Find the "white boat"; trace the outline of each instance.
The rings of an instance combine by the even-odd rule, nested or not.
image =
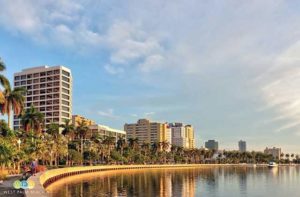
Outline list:
[[[270,162],[268,165],[268,167],[272,167],[270,168],[274,167],[278,167],[278,164],[275,162]]]

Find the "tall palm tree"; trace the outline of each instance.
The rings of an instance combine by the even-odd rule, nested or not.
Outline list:
[[[106,136],[103,141],[103,144],[107,146],[108,153],[107,157],[107,161],[109,161],[111,150],[113,147],[114,145],[115,147],[115,139],[116,141],[115,137],[111,136]]]
[[[9,80],[2,74],[0,74],[0,83],[5,90],[9,85]],[[3,72],[6,68],[5,64],[1,59],[0,57],[0,72]],[[0,103],[3,104],[5,100],[5,99],[2,89],[0,92]]]
[[[25,113],[21,116],[21,123],[24,129],[27,133],[30,131],[34,131],[39,134],[41,131],[44,125],[44,114],[40,112],[33,106],[29,107],[31,108],[26,109]]]
[[[23,87],[17,87],[13,89],[12,90],[9,84],[8,84],[3,92],[4,100],[4,102],[0,104],[0,110],[3,115],[6,114],[7,114],[8,118],[8,125],[10,128],[10,124],[11,114],[13,111],[14,115],[19,116],[22,112],[24,108],[25,97],[24,96],[26,92],[26,89]]]
[[[84,150],[83,145],[84,142],[83,142],[86,137],[87,134],[89,130],[89,126],[88,128],[87,123],[84,119],[83,121],[80,121],[76,123],[78,124],[75,130],[75,134],[78,139],[80,139],[80,152],[82,156],[83,159],[83,154]]]

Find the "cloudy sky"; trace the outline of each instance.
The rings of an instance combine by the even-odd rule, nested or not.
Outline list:
[[[45,1],[27,0],[0,0],[0,57],[8,64],[6,74],[12,79],[13,73],[24,68],[45,65],[64,65],[72,69],[74,80],[73,112],[96,120],[99,123],[122,129],[124,122],[130,123],[144,117],[159,121],[179,121],[194,125],[199,148],[208,139],[218,139],[222,148],[236,149],[238,140],[243,139],[247,141],[249,149],[263,150],[267,146],[275,146],[282,147],[284,152],[300,152],[300,16],[299,12],[300,4],[295,1],[265,0],[242,1],[236,0],[216,1],[194,0],[132,0],[128,1],[108,0],[79,0],[72,2],[68,0],[49,0]]]

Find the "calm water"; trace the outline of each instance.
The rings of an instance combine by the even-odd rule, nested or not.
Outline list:
[[[281,167],[273,169],[262,167],[253,168],[241,167],[216,167],[214,168],[200,168],[178,169],[138,170],[132,170],[113,172],[104,172],[92,174],[81,175],[64,179],[57,182],[48,187],[47,190],[54,197],[61,197],[68,196],[72,197],[79,196],[87,197],[110,196],[136,196],[151,197],[160,196],[165,197],[170,196],[179,197],[183,196],[224,197],[231,197],[240,196],[245,197],[267,196],[278,197],[295,197],[300,196],[300,167]]]

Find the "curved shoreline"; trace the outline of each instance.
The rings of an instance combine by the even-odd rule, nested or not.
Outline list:
[[[104,171],[120,170],[141,169],[177,168],[198,168],[203,167],[201,168],[208,167],[253,167],[253,164],[173,164],[169,165],[122,165],[100,166],[90,166],[72,167],[56,169],[45,171],[47,172],[40,173],[35,176],[29,177],[29,181],[35,181],[35,186],[33,190],[27,190],[25,193],[27,197],[46,197],[51,196],[46,192],[45,188],[56,181],[57,181],[66,177],[87,173],[99,172]],[[258,164],[257,167],[266,167],[266,164]]]

